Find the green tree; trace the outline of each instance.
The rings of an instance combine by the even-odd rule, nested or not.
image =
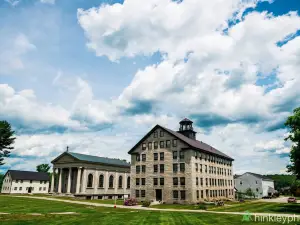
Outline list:
[[[0,121],[0,165],[4,165],[4,161],[3,163],[5,157],[9,157],[10,155],[10,150],[11,150],[15,147],[11,146],[14,144],[15,139],[14,135],[14,131],[11,129],[11,125],[6,121]]]
[[[0,192],[2,189],[2,187],[4,175],[2,174],[0,174]]]
[[[245,191],[245,195],[250,197],[254,197],[255,195],[251,188],[249,188]]]
[[[36,170],[39,172],[44,172],[49,173],[47,172],[51,169],[50,168],[49,164],[41,164],[36,166]]]
[[[296,175],[297,179],[300,179],[300,107],[294,109],[293,114],[294,115],[290,116],[289,116],[285,123],[285,126],[287,126],[289,130],[289,134],[287,138],[285,138],[285,140],[289,140],[293,143],[292,144],[290,155],[290,159],[291,163],[287,166],[288,172],[290,172],[295,175]]]

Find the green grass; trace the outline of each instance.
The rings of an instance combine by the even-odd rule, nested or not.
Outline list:
[[[241,203],[237,204],[229,205],[222,207],[216,207],[208,210],[216,211],[233,212],[246,212],[244,211],[254,212],[261,213],[259,212],[268,213],[279,213],[300,214],[300,204],[282,203],[275,203],[256,201],[253,201],[249,202]]]
[[[161,211],[146,211],[140,210],[99,207],[93,207],[68,203],[43,200],[37,199],[17,198],[6,196],[0,196],[0,212],[6,212],[13,213],[10,215],[0,215],[0,224],[5,225],[20,224],[24,225],[35,224],[62,224],[67,225],[80,224],[87,225],[92,224],[115,225],[121,225],[158,224],[168,224],[176,225],[182,224],[186,225],[203,224],[237,225],[242,224],[242,216],[236,215],[227,215],[204,213],[165,212]],[[51,215],[50,212],[76,212],[81,214],[75,215]],[[263,224],[268,225],[274,224],[274,222],[266,222],[262,223],[258,222],[247,222],[248,225],[256,224],[261,225]],[[42,216],[32,216],[27,213],[42,213]]]

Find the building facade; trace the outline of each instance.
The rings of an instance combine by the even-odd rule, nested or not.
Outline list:
[[[49,189],[49,175],[46,173],[40,172],[26,171],[12,170],[8,170],[5,175],[3,179],[3,181],[1,193],[10,194],[26,194],[30,193],[37,194],[43,194],[48,193]]]
[[[274,181],[271,179],[265,176],[259,174],[248,172],[247,172],[242,175],[236,175],[234,179],[234,184],[237,191],[237,192],[244,193],[250,188],[252,192],[256,198],[260,198],[273,195],[275,192],[274,185]]]
[[[196,140],[196,132],[193,130],[192,121],[185,119],[180,122],[180,128],[178,132],[157,125],[142,138],[129,152],[131,155],[131,195],[140,201],[147,200],[160,201],[168,203],[196,203],[205,200],[232,199],[234,195],[233,191],[232,158],[212,147],[202,142]]]
[[[90,199],[106,199],[130,197],[130,164],[122,160],[101,157],[69,152],[65,152],[52,161],[53,165],[54,176],[52,176],[51,189],[51,193],[72,195],[76,197]]]

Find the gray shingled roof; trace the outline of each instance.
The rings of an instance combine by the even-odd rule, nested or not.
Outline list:
[[[261,179],[265,180],[274,181],[272,179],[264,175],[259,174],[250,172],[246,172]]]
[[[72,156],[81,161],[85,161],[99,163],[103,163],[103,164],[119,166],[126,167],[130,167],[130,163],[124,161],[119,159],[115,159],[103,157],[89,155],[77,153],[71,152],[64,152]]]
[[[197,149],[223,157],[230,160],[234,160],[234,159],[220,151],[205,143],[204,142],[192,139],[185,136],[184,135],[177,132],[161,126],[159,125],[157,125],[143,137],[128,153],[131,154],[133,150],[149,136],[153,131],[159,127],[176,137],[187,144],[191,147]]]
[[[42,172],[27,171],[13,170],[8,170],[7,173],[9,173],[13,180],[27,180],[44,181],[49,181],[50,179],[48,173]]]

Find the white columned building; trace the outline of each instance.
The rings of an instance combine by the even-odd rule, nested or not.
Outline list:
[[[53,167],[53,172],[51,188],[51,193],[70,195],[81,198],[91,199],[126,198],[130,196],[130,164],[123,160],[94,156],[70,152],[66,151],[52,161]]]

